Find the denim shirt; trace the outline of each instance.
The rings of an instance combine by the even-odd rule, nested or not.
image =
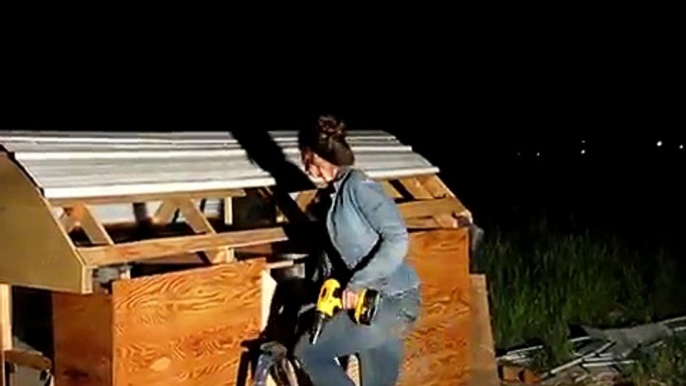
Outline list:
[[[416,272],[406,261],[409,245],[409,237],[406,225],[394,201],[386,195],[381,185],[367,176],[363,171],[350,167],[344,167],[333,182],[333,193],[331,193],[331,205],[326,215],[326,228],[331,242],[351,274],[347,285],[352,291],[367,288],[373,288],[391,296],[399,294],[419,287],[419,278]],[[327,265],[332,266],[328,260]]]

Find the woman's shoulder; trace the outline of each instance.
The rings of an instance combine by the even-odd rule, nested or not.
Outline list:
[[[369,193],[370,189],[374,191],[383,192],[383,188],[381,184],[367,174],[364,170],[357,168],[351,168],[346,176],[343,189],[354,194],[360,194]]]

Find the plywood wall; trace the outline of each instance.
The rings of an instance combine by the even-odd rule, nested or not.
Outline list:
[[[241,361],[245,352],[243,344],[259,336],[261,317],[261,273],[265,266],[264,260],[260,259],[115,282],[111,295],[101,294],[85,295],[53,294],[54,309],[56,386],[160,386],[176,385],[180,386],[237,385],[240,367],[248,364]]]
[[[410,261],[417,270],[422,282],[422,297],[423,303],[421,316],[415,331],[407,338],[405,360],[401,374],[400,385],[446,386],[463,386],[468,384],[469,365],[470,307],[470,285],[468,255],[468,235],[466,230],[437,230],[411,234]]]
[[[155,386],[181,385],[186,386],[236,385],[244,341],[256,338],[260,334],[261,311],[261,274],[264,264],[261,260],[219,266],[118,282],[114,287],[114,359],[115,385],[120,386],[138,385]]]

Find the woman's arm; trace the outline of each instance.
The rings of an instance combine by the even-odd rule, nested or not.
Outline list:
[[[379,243],[373,251],[373,255],[367,258],[367,264],[355,272],[349,281],[348,288],[354,290],[365,288],[368,284],[383,278],[387,276],[398,268],[403,262],[409,247],[409,238],[406,225],[394,201],[386,195],[381,185],[370,179],[356,181],[352,186],[352,195],[360,211],[374,230],[378,233],[380,238]]]

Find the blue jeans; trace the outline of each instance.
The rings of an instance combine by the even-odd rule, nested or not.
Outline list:
[[[347,312],[341,312],[325,323],[316,345],[311,345],[309,331],[303,334],[296,345],[294,352],[314,386],[354,386],[353,382],[347,375],[344,369],[336,362],[336,358],[357,354],[360,366],[361,379],[364,386],[393,386],[397,382],[403,357],[404,338],[412,329],[419,315],[421,299],[418,289],[394,297],[382,296],[377,314],[370,326],[356,324]]]

